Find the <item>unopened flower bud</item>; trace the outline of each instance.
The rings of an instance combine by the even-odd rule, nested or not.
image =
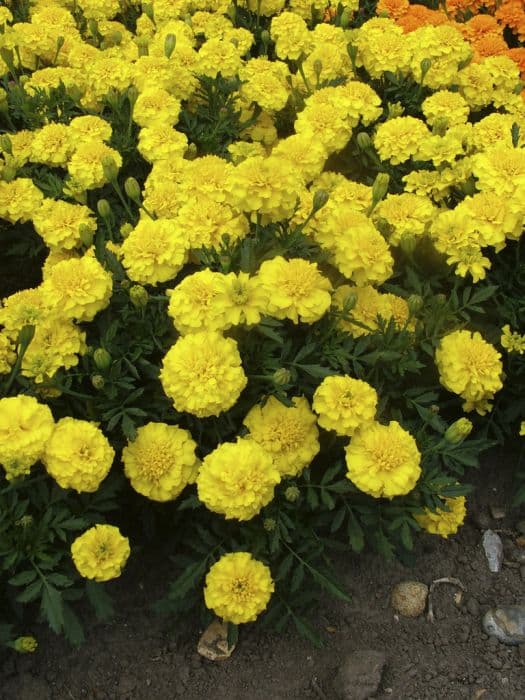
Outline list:
[[[391,119],[399,117],[403,115],[405,110],[403,106],[400,102],[396,102],[392,103],[388,102],[387,105],[387,119]]]
[[[463,193],[468,196],[474,195],[477,191],[475,178],[471,176],[465,182],[461,183],[460,188]]]
[[[129,198],[138,203],[142,202],[141,201],[141,191],[138,181],[133,177],[128,177],[125,182],[124,187],[126,193]]]
[[[111,155],[107,155],[102,158],[102,166],[104,175],[109,182],[113,182],[117,180],[119,169],[114,159]]]
[[[353,292],[349,292],[344,298],[343,303],[343,311],[347,313],[351,311],[356,305],[358,299],[357,294]]]
[[[139,285],[133,285],[129,291],[129,295],[131,303],[137,308],[144,308],[148,304],[149,296],[148,292],[143,286]]]
[[[108,219],[111,215],[111,208],[108,200],[104,199],[100,199],[97,203],[97,210],[100,216],[104,219]]]
[[[467,417],[461,417],[449,426],[445,432],[444,437],[446,441],[452,444],[458,444],[470,434],[473,428],[472,422]]]
[[[85,224],[81,224],[79,227],[79,233],[80,239],[82,243],[85,247],[90,247],[93,242],[93,233],[89,227]]]
[[[30,344],[33,339],[35,332],[35,326],[28,324],[22,327],[18,334],[17,342],[20,347],[26,348]]]
[[[314,212],[318,211],[325,206],[329,199],[329,193],[325,190],[321,189],[316,191],[314,194],[312,207]]]
[[[12,149],[12,144],[11,140],[7,134],[4,134],[0,135],[0,147],[4,153],[11,155],[13,154]]]
[[[20,653],[33,653],[37,648],[38,644],[36,639],[32,636],[21,636],[16,639],[13,644],[13,648]]]
[[[271,518],[265,518],[263,522],[263,526],[266,531],[270,532],[274,531],[277,525],[275,519]]]
[[[352,10],[347,6],[347,8],[346,6],[341,14],[340,21],[340,26],[344,29],[346,29],[349,25],[351,21],[353,14]]]
[[[426,75],[430,69],[432,64],[431,60],[429,58],[425,58],[420,62],[421,72],[421,81],[422,83]]]
[[[318,81],[319,81],[322,72],[323,66],[322,62],[318,59],[316,59],[313,63],[313,69]]]
[[[385,196],[387,194],[390,180],[390,177],[387,173],[381,172],[377,174],[377,175],[372,186],[372,200],[374,204],[379,203]]]
[[[10,182],[14,180],[16,178],[17,172],[17,168],[16,168],[12,165],[7,165],[3,168],[2,173],[2,180],[6,182]]]
[[[104,387],[105,383],[105,380],[103,376],[99,374],[95,374],[91,376],[91,383],[94,388],[98,390],[100,390]]]
[[[123,36],[121,32],[117,30],[113,32],[112,32],[109,38],[110,38],[111,44],[115,46],[119,46],[121,44]]]
[[[149,40],[147,36],[139,36],[136,40],[136,44],[138,49],[138,53],[139,57],[149,55]]]
[[[519,95],[523,90],[525,86],[525,84],[523,81],[519,81],[516,85],[513,90],[513,93]]]
[[[432,133],[436,135],[443,136],[445,135],[449,125],[449,120],[445,117],[437,117],[434,122],[432,129]]]
[[[442,293],[437,293],[434,298],[436,302],[440,305],[442,305],[446,304],[447,300],[447,299],[446,295]]]
[[[371,148],[372,144],[370,137],[366,132],[359,132],[356,137],[356,141],[358,146],[361,150],[367,150]]]
[[[289,369],[283,368],[279,368],[273,373],[272,378],[274,383],[278,385],[282,385],[289,384],[292,378],[292,375]]]
[[[132,109],[138,97],[139,93],[136,87],[134,86],[130,86],[127,91],[127,95],[128,99]]]
[[[422,308],[424,304],[424,300],[419,294],[413,294],[408,297],[407,302],[409,311],[411,316],[416,315]]]
[[[145,15],[153,22],[155,22],[154,16],[153,5],[150,3],[142,3],[142,10]]]
[[[171,56],[176,46],[176,35],[172,33],[166,35],[164,43],[164,54],[168,60]]]
[[[87,27],[91,36],[95,39],[97,40],[100,38],[100,34],[98,28],[98,24],[96,20],[92,18],[88,20]]]
[[[284,495],[287,501],[292,502],[292,503],[297,501],[300,495],[300,491],[298,487],[296,486],[290,486],[285,490]]]
[[[103,348],[96,348],[93,354],[93,359],[96,367],[100,370],[106,370],[110,367],[112,360],[111,356],[109,352]]]
[[[357,55],[358,50],[356,45],[352,43],[348,43],[347,46],[347,52],[352,62],[352,66],[354,66],[356,61]]]
[[[412,255],[414,252],[417,245],[417,241],[415,235],[408,233],[406,233],[401,236],[399,243],[399,246],[403,252],[407,255]]]
[[[133,230],[133,225],[127,222],[120,227],[120,232],[122,239],[126,239]]]
[[[270,34],[267,30],[263,30],[260,36],[262,44],[266,47],[268,46],[271,40]]]

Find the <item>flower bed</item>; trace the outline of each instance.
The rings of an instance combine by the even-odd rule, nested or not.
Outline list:
[[[525,206],[524,104],[519,67],[510,55],[483,56],[451,22],[405,30],[389,17],[371,17],[369,3],[328,7],[299,0],[228,3],[56,1],[0,8],[1,137],[0,232],[12,263],[44,254],[41,285],[6,296],[0,309],[0,538],[3,623],[0,638],[17,648],[12,635],[27,628],[36,613],[77,644],[84,635],[75,602],[85,596],[100,617],[111,615],[110,582],[146,546],[173,560],[173,579],[157,609],[174,614],[195,608],[228,621],[232,640],[239,625],[259,617],[280,629],[289,621],[314,641],[318,640],[304,615],[320,588],[348,599],[330,571],[330,551],[374,547],[388,557],[410,558],[414,538],[421,529],[446,537],[455,533],[465,517],[466,468],[475,466],[481,450],[518,432],[523,419],[524,279],[520,255]],[[517,486],[516,501],[525,500],[525,488]]]

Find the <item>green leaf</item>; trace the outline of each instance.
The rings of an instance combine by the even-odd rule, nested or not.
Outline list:
[[[37,579],[24,590],[16,596],[16,601],[23,603],[27,603],[32,601],[39,597],[42,587],[42,583],[41,579]]]
[[[364,536],[363,531],[357,519],[351,510],[347,527],[347,533],[352,550],[357,553],[361,552],[364,547]]]
[[[53,585],[59,588],[65,588],[70,586],[73,584],[73,580],[68,577],[58,573],[52,573],[47,576],[47,580]]]
[[[334,370],[330,368],[326,368],[319,365],[311,364],[302,364],[294,363],[294,367],[298,367],[309,375],[315,378],[324,378],[331,375],[336,374]]]
[[[330,533],[334,533],[338,531],[343,523],[346,515],[346,509],[342,506],[335,514],[330,526]]]
[[[227,637],[227,642],[229,650],[237,645],[238,639],[239,634],[238,625],[234,624],[235,623],[228,622]]]
[[[290,591],[293,592],[299,589],[304,579],[305,574],[303,564],[299,563],[295,569],[290,582]]]
[[[44,616],[47,620],[52,630],[58,634],[62,631],[64,623],[63,608],[63,602],[60,592],[50,584],[45,583],[44,586],[41,604],[41,609]]]
[[[292,553],[289,553],[282,561],[277,571],[275,578],[275,580],[279,581],[286,578],[290,571],[294,561],[294,557]]]
[[[295,626],[300,635],[309,640],[312,644],[318,648],[320,648],[323,646],[322,641],[319,635],[309,623],[305,620],[293,612],[292,617]]]
[[[9,584],[15,586],[23,586],[33,582],[37,575],[37,572],[33,569],[18,573],[7,581]]]
[[[307,495],[307,501],[310,507],[314,510],[319,506],[319,498],[317,493],[315,489],[313,488],[307,488],[306,497]]]
[[[111,598],[105,590],[102,584],[91,580],[86,580],[85,585],[85,590],[89,601],[94,610],[98,620],[103,621],[111,618],[114,614],[114,608]]]
[[[413,542],[411,533],[410,528],[406,520],[401,526],[400,531],[400,535],[401,541],[406,550],[413,550]]]
[[[348,602],[352,601],[347,592],[336,582],[312,567],[310,572],[315,581],[323,588],[336,598]]]
[[[63,629],[66,639],[75,647],[79,647],[85,640],[83,628],[81,623],[78,617],[71,607],[67,603],[62,603],[63,621]]]

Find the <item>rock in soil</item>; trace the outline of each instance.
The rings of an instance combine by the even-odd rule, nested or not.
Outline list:
[[[497,638],[502,642],[509,645],[519,645],[525,643],[525,605],[518,605],[514,606],[502,606],[498,608],[490,609],[485,615],[483,619],[483,628],[486,633]]]
[[[396,585],[392,591],[391,600],[392,608],[402,616],[416,618],[424,612],[429,590],[427,585],[421,582],[415,581],[405,581]]]
[[[197,650],[200,655],[212,661],[217,661],[224,660],[230,657],[235,648],[234,644],[231,648],[228,644],[228,624],[217,619],[212,622],[200,637]]]
[[[503,546],[502,541],[498,534],[489,529],[483,534],[482,543],[488,563],[489,569],[491,572],[496,573],[501,570],[503,559]]]
[[[349,655],[340,668],[334,680],[333,684],[336,695],[340,700],[365,700],[375,694],[380,684],[384,667],[386,663],[386,657],[383,652],[374,650],[360,650]]]

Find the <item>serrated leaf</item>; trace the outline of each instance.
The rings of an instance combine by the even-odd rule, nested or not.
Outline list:
[[[44,584],[41,605],[41,610],[44,616],[47,620],[52,630],[57,634],[62,631],[64,622],[63,611],[63,602],[59,591],[48,583]]]
[[[347,533],[352,550],[357,553],[361,552],[364,547],[364,536],[363,531],[357,519],[351,511],[350,512],[347,527]]]
[[[290,571],[294,561],[294,557],[292,553],[289,553],[282,561],[278,568],[277,573],[274,579],[278,581],[285,579],[288,575]]]
[[[85,640],[83,628],[81,623],[78,617],[71,607],[67,603],[62,603],[63,623],[63,631],[66,638],[74,647],[79,647]]]
[[[20,572],[8,580],[8,584],[15,586],[23,586],[31,583],[37,577],[37,572],[33,569]]]
[[[294,624],[299,634],[311,642],[315,646],[318,648],[322,647],[322,641],[319,635],[307,621],[295,614],[292,615]]]
[[[347,592],[335,581],[320,572],[316,569],[312,568],[311,571],[312,576],[317,583],[334,597],[349,603],[351,599]]]
[[[299,563],[296,567],[291,578],[290,582],[290,586],[289,590],[292,592],[297,591],[304,579],[305,574],[303,564]]]
[[[47,580],[53,585],[59,588],[65,588],[71,586],[74,582],[68,577],[58,573],[52,573],[47,576]]]
[[[337,510],[335,514],[330,526],[330,533],[334,533],[338,531],[343,523],[346,515],[346,510],[344,507]]]
[[[102,584],[91,580],[86,580],[85,587],[87,597],[94,610],[98,620],[103,621],[111,618],[114,614],[114,608],[111,598],[105,590]]]
[[[16,596],[16,601],[23,603],[27,603],[32,601],[39,597],[42,587],[42,582],[40,578],[32,583],[24,590]]]

